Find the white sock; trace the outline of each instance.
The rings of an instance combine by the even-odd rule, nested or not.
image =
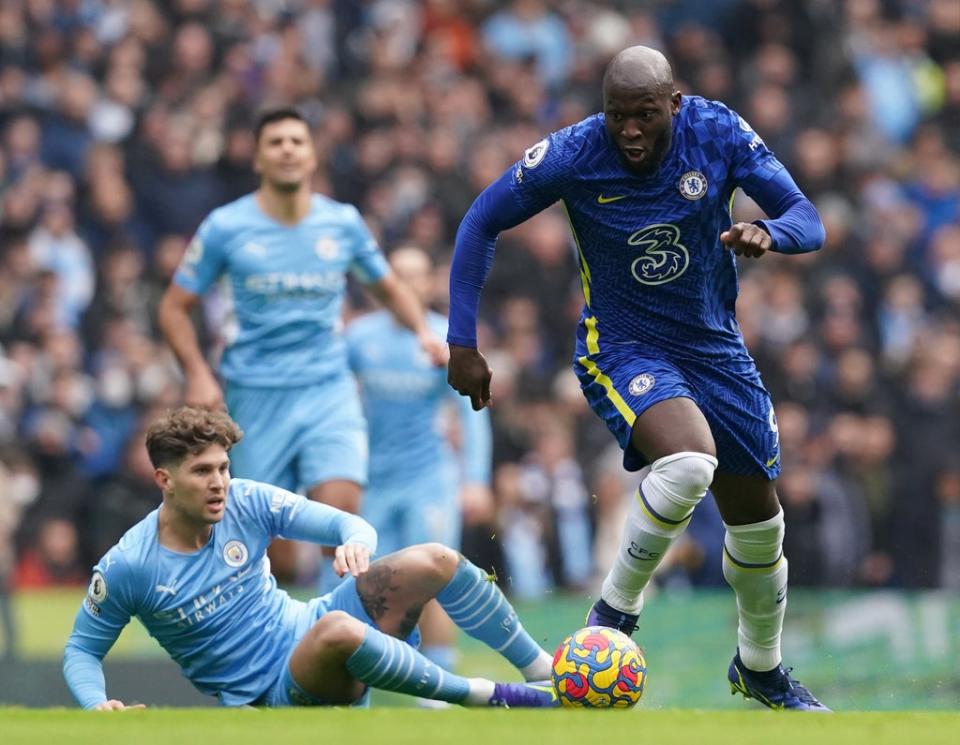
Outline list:
[[[723,571],[725,578],[736,593],[739,620],[738,631],[738,642],[741,659],[748,669],[758,671],[771,670],[781,662],[781,635],[786,605],[788,563],[783,553],[784,519],[782,510],[775,516],[765,521],[747,525],[727,525],[724,544]]]
[[[712,480],[717,461],[715,457],[702,453],[682,452],[660,458],[650,465],[631,504],[616,558],[602,586],[601,598],[615,609],[625,613],[638,614],[643,608],[643,590],[673,539],[683,532],[694,509],[705,494]]]
[[[521,672],[525,681],[529,682],[546,680],[551,678],[552,670],[552,656],[543,649],[539,656],[531,663],[521,668]]]
[[[488,704],[490,699],[493,695],[495,688],[494,682],[483,678],[467,678],[469,685],[469,691],[467,696],[462,705],[469,706],[484,706]]]

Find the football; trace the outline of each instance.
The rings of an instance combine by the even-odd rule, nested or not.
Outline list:
[[[594,708],[628,708],[634,706],[642,696],[646,677],[646,660],[639,646],[622,632],[607,627],[593,626],[580,629],[565,638],[553,656],[552,681],[561,705],[567,707]]]

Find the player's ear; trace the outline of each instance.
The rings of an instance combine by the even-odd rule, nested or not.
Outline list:
[[[159,467],[154,470],[154,479],[155,483],[162,492],[166,493],[170,487],[171,479],[170,471],[167,468]]]
[[[677,90],[673,94],[671,98],[671,112],[674,116],[679,113],[682,96],[681,92]]]

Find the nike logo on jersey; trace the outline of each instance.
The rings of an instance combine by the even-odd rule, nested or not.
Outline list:
[[[624,199],[628,195],[605,196],[602,194],[597,197],[597,204],[606,204]]]
[[[780,454],[778,453],[775,455],[767,461],[765,465],[769,468],[773,466],[779,459],[780,458]]]

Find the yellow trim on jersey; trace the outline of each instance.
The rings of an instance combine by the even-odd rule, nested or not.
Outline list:
[[[589,308],[591,303],[591,275],[590,270],[581,247],[581,244],[565,201],[561,199],[560,203],[566,215],[577,249],[578,255],[581,284],[586,306]]]
[[[732,214],[733,208],[736,192],[736,187],[732,192],[728,204],[728,213],[732,219]]]
[[[589,375],[605,388],[607,396],[627,423],[632,427],[636,419],[636,415],[617,391],[613,384],[611,379],[601,371],[593,361],[588,356],[583,356],[579,358],[579,362],[586,370]]]
[[[600,350],[598,341],[599,337],[599,331],[597,327],[597,319],[593,315],[584,319],[584,324],[587,330],[586,343],[588,354],[598,354]]]

